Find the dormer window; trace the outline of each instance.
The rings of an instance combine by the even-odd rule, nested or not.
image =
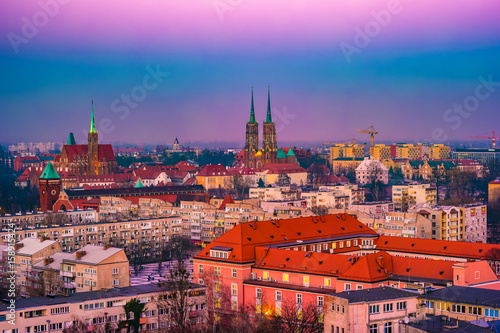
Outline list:
[[[232,250],[232,248],[217,246],[216,246],[210,249],[210,257],[215,258],[228,259]]]

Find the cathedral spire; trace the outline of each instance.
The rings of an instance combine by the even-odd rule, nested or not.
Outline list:
[[[248,122],[255,123],[255,119],[254,106],[253,89],[253,85],[252,87],[251,100],[251,108],[250,121]]]
[[[91,122],[90,133],[97,133],[95,128],[94,115],[93,104],[93,100],[91,101],[92,105]]]
[[[271,123],[272,121],[271,113],[270,98],[270,86],[268,86],[268,101],[267,112],[266,123]]]

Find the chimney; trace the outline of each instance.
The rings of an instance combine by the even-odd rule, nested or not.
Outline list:
[[[86,255],[86,251],[77,251],[76,254],[76,259],[78,260],[82,258],[82,257]]]
[[[104,246],[104,250],[106,250],[112,246],[108,244],[107,244],[105,245]]]
[[[25,245],[22,243],[18,243],[14,245],[14,250],[16,251],[23,247]]]
[[[384,266],[384,262],[383,257],[381,254],[378,258],[377,256],[377,263],[382,269]]]

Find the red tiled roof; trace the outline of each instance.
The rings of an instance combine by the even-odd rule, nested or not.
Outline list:
[[[209,258],[210,248],[214,246],[232,247],[233,249],[227,261],[248,262],[252,262],[255,258],[254,247],[261,245],[276,244],[280,243],[293,242],[297,240],[311,240],[321,238],[345,236],[364,234],[377,236],[377,233],[346,213],[338,215],[326,215],[319,217],[303,217],[288,219],[247,222],[241,223],[222,235],[211,243],[195,257],[200,258]]]
[[[229,203],[234,203],[234,202],[231,197],[232,196],[227,195],[224,199],[219,208],[219,210],[221,210],[225,209],[226,204]]]
[[[215,176],[225,176],[229,175],[228,171],[227,170],[224,166],[220,165],[207,165],[203,167],[203,169],[196,175],[199,176],[210,176],[208,177]]]
[[[75,156],[86,156],[88,152],[88,145],[64,145],[63,148],[66,151],[69,161],[72,162]],[[98,144],[98,161],[116,161],[115,156],[111,144]]]
[[[306,172],[306,170],[297,164],[289,163],[277,163],[273,164],[268,164],[260,168],[259,171],[265,171],[267,170],[269,174],[293,173]]]
[[[500,244],[473,243],[452,241],[438,240],[415,238],[410,239],[402,237],[380,235],[376,242],[378,250],[395,251],[399,252],[416,253],[464,258],[479,259],[484,259],[486,254],[492,249],[500,249]]]
[[[353,264],[353,256],[338,254],[286,250],[282,249],[268,248],[261,246],[256,248],[256,264],[252,267],[257,268],[290,271],[336,276],[340,275],[350,269]]]
[[[179,171],[194,172],[198,171],[197,170],[196,166],[185,161],[179,161],[175,166]]]
[[[15,158],[20,160],[20,161],[24,163],[35,162],[40,162],[40,158],[39,160],[38,156],[19,156]]]

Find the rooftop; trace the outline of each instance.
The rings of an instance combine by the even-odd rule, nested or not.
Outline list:
[[[416,297],[419,295],[418,293],[392,287],[388,286],[381,287],[358,290],[344,291],[339,293],[333,294],[333,296],[341,298],[347,299],[349,303],[368,302],[373,302],[405,298]]]
[[[475,305],[480,305],[500,309],[500,291],[488,289],[470,287],[454,286],[449,287],[432,291],[418,297],[427,300],[443,301]]]

